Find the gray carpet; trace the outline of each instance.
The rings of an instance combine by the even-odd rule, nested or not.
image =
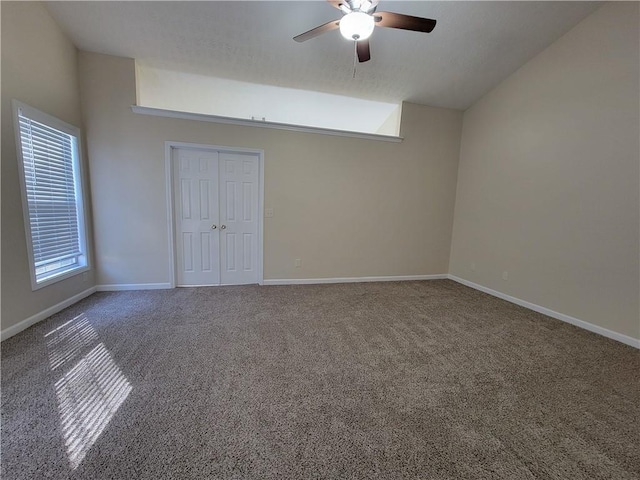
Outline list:
[[[448,280],[423,282],[268,287],[248,286],[96,294],[2,343],[2,478],[163,479],[203,478],[220,479],[621,479],[640,478],[640,354],[635,349],[497,299]]]

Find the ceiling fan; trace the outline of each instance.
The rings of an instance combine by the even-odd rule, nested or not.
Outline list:
[[[376,12],[379,0],[326,0],[333,6],[343,12],[344,16],[339,20],[331,21],[294,37],[296,42],[303,42],[331,30],[339,29],[344,38],[356,41],[356,51],[359,62],[365,62],[371,59],[369,40],[375,26],[408,30],[428,33],[432,31],[436,24],[436,20],[389,12]]]

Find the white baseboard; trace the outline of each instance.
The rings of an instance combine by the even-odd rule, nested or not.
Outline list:
[[[287,285],[310,284],[322,284],[345,283],[379,282],[402,281],[431,280],[448,278],[448,274],[437,274],[435,275],[419,275],[397,276],[383,276],[361,277],[346,277],[324,278],[287,279],[265,279],[262,285]]]
[[[97,291],[101,292],[106,291],[117,291],[140,290],[170,289],[172,288],[171,283],[145,283],[143,284],[105,284],[96,286]]]
[[[448,278],[461,284],[529,309],[548,316],[565,322],[631,346],[640,349],[640,340],[593,324],[549,309],[491,289],[459,277],[449,274]]]
[[[438,274],[434,275],[383,276],[371,277],[350,277],[295,279],[264,279],[264,285],[287,285],[372,282],[405,281],[450,279],[464,285],[556,319],[563,321],[628,345],[640,349],[640,340],[549,309],[500,292],[450,274]],[[172,288],[170,283],[148,283],[146,284],[115,284],[99,285],[81,292],[66,300],[44,310],[12,326],[0,331],[0,341],[4,341],[18,333],[98,291],[116,291],[135,290],[168,289]]]
[[[3,341],[17,334],[31,326],[59,312],[64,309],[96,292],[96,287],[92,287],[79,293],[68,299],[61,302],[38,313],[12,326],[5,329],[0,332],[0,341]]]

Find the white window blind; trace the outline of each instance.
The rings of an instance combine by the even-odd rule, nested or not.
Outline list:
[[[21,147],[24,184],[23,188],[26,199],[31,246],[33,275],[37,284],[86,266],[86,258],[83,223],[82,200],[79,177],[78,154],[78,140],[76,136],[35,120],[32,115],[25,114],[25,108],[18,108],[19,139]]]

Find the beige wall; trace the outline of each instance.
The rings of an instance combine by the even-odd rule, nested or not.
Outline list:
[[[265,151],[265,208],[274,208],[274,217],[264,219],[264,279],[439,274],[447,273],[449,256],[462,114],[458,111],[406,104],[403,110],[403,143],[395,143],[145,116],[132,113],[130,106],[136,103],[135,69],[134,60],[81,52],[80,59],[82,101],[87,130],[94,212],[98,284],[133,284],[170,282],[166,203],[164,142],[168,140],[260,149]],[[302,258],[302,268],[294,268],[294,258]]]
[[[0,3],[1,19],[2,76],[1,89],[2,140],[1,149],[1,204],[2,288],[1,325],[3,330],[57,304],[94,285],[93,272],[68,279],[32,292],[30,280],[18,171],[11,102],[14,98],[74,125],[81,127],[81,114],[78,87],[77,64],[77,50],[61,31],[42,3],[28,2],[4,2]]]
[[[498,86],[464,114],[450,273],[484,286],[628,336],[640,338],[639,286],[639,149],[639,26],[638,2],[606,4]],[[508,281],[501,279],[502,271],[508,271]]]

